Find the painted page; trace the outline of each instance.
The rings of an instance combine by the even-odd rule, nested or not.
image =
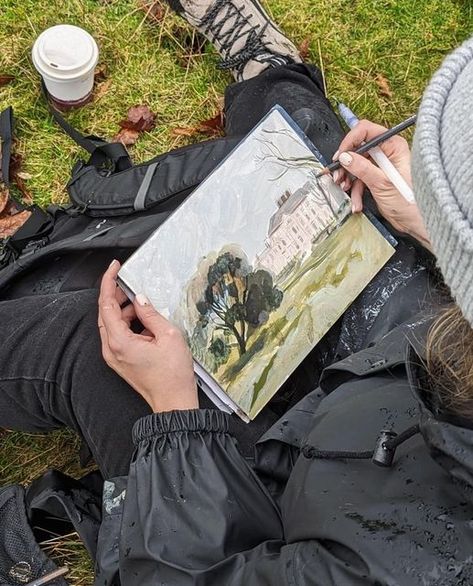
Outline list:
[[[250,419],[254,418],[299,364],[393,254],[394,248],[363,214],[351,215],[348,196],[327,176],[315,179],[323,166],[317,153],[281,108],[276,106],[123,266],[118,276],[128,290],[147,295],[156,309],[178,326],[185,335],[195,359]]]

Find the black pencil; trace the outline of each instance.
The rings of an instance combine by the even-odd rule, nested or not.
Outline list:
[[[376,137],[365,143],[354,152],[358,154],[363,154],[401,132],[407,128],[415,124],[417,119],[417,115],[413,115],[404,121]],[[341,167],[340,161],[335,161],[323,169],[316,177],[317,178],[332,172]]]

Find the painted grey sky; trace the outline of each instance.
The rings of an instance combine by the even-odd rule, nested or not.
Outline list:
[[[305,183],[310,176],[310,168],[288,169],[284,176],[274,182],[283,169],[278,164],[257,161],[258,153],[268,153],[267,148],[260,141],[264,130],[290,129],[291,127],[279,111],[274,110],[258,127],[230,156],[176,211],[127,262],[122,269],[120,275],[135,292],[146,293],[155,307],[167,317],[172,316],[181,301],[184,287],[194,273],[200,260],[212,251],[217,252],[226,244],[237,244],[243,247],[251,263],[257,253],[262,251],[270,217],[277,209],[276,201],[287,188],[292,192]],[[303,156],[311,152],[299,137],[296,141],[285,136],[277,135],[277,145],[284,156]]]

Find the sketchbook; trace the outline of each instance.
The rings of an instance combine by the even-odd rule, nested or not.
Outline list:
[[[315,178],[325,164],[317,150],[281,107],[276,106],[125,263],[119,273],[119,283],[131,298],[137,293],[144,293],[157,310],[181,329],[191,349],[200,386],[222,410],[236,413],[246,421],[254,419],[300,363],[361,292],[394,252],[393,243],[363,214],[352,215],[348,196],[327,176]]]

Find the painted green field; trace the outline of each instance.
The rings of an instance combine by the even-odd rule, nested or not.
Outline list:
[[[247,342],[249,358],[244,354],[244,364],[237,368],[238,363],[230,369],[233,374],[227,393],[254,418],[285,379],[281,377],[281,372],[287,377],[298,365],[302,359],[322,337],[393,253],[393,248],[379,233],[363,215],[353,215],[348,218],[342,226],[318,246],[288,282],[280,307],[270,314],[267,324],[254,332]]]

